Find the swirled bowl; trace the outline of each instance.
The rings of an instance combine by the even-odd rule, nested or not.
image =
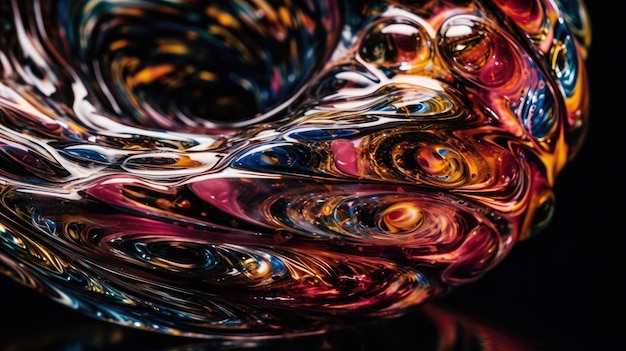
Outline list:
[[[212,338],[265,338],[318,333],[350,321],[400,316],[464,284],[477,280],[504,259],[516,243],[540,232],[550,221],[555,203],[553,186],[559,173],[583,145],[588,124],[589,96],[585,62],[592,32],[583,0],[405,0],[343,1],[321,0],[150,1],[142,0],[17,0],[0,2],[0,271],[14,280],[93,318],[161,333]]]

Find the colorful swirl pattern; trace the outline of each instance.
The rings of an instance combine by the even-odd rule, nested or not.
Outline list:
[[[346,1],[313,0],[159,1],[131,0],[13,0],[0,2],[0,272],[68,306],[98,319],[164,333],[202,337],[261,338],[322,332],[353,317],[388,317],[400,315],[488,272],[508,254],[515,243],[541,231],[550,220],[555,201],[552,187],[558,174],[582,146],[588,122],[589,96],[585,62],[592,32],[582,0]]]

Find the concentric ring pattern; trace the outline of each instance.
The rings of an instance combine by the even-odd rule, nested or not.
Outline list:
[[[592,30],[582,1],[526,0],[411,1],[247,0],[225,1],[171,0],[16,0],[0,2],[0,272],[93,318],[164,333],[205,337],[268,337],[322,332],[350,317],[394,317],[481,276],[500,262],[517,242],[538,233],[550,221],[555,201],[553,186],[557,175],[582,147],[588,122],[589,96],[585,64]]]

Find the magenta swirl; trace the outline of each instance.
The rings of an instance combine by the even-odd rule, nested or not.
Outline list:
[[[574,0],[374,1],[183,1],[32,0],[0,2],[0,195],[0,271],[57,301],[97,319],[163,333],[211,338],[262,338],[325,332],[352,318],[398,316],[486,273],[506,257],[516,243],[540,232],[550,221],[555,201],[553,186],[560,171],[581,149],[588,125],[589,95],[585,65],[591,30],[584,2]]]

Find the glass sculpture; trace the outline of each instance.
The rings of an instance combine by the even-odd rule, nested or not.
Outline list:
[[[583,0],[409,0],[345,1],[319,0],[151,1],[137,0],[16,0],[0,2],[0,271],[16,281],[95,319],[163,333],[210,338],[266,338],[318,333],[348,321],[399,316],[481,276],[503,260],[516,243],[541,231],[550,221],[555,202],[553,186],[558,174],[583,145],[588,123],[589,97],[585,63],[591,40],[590,22]]]

